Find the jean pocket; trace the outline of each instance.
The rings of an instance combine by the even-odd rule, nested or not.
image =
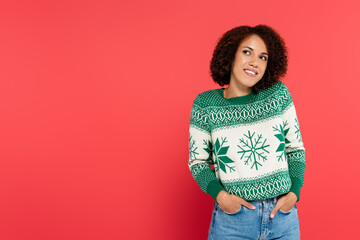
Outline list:
[[[291,213],[296,206],[295,203],[292,208],[288,211],[284,211],[280,209],[279,208],[279,212],[284,213],[282,214],[287,214]]]
[[[221,211],[225,213],[226,214],[230,215],[234,215],[238,213],[242,210],[243,206],[241,204],[240,207],[237,211],[233,213],[229,213],[225,211],[221,208],[219,204],[217,204],[217,206],[220,210]]]

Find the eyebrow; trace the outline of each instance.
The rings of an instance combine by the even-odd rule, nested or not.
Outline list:
[[[242,47],[245,48],[245,47],[250,49],[253,50],[253,48],[246,46]],[[262,54],[269,55],[265,52],[260,53]]]

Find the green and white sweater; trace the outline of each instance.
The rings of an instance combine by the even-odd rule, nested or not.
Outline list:
[[[305,152],[295,108],[289,90],[283,82],[278,82],[269,88],[256,93],[252,92],[248,95],[228,99],[224,98],[224,88],[208,90],[197,95],[192,105],[189,132],[189,156],[188,165],[193,177],[202,190],[210,195],[215,201],[218,194],[221,190],[237,195],[247,201],[271,198],[290,192],[294,192],[300,201],[300,189],[304,184]]]

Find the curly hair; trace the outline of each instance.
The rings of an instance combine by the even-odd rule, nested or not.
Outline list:
[[[269,88],[274,84],[279,81],[280,77],[285,76],[287,69],[287,50],[284,41],[276,31],[267,25],[259,25],[252,27],[245,25],[243,26],[236,27],[224,33],[218,42],[214,50],[210,65],[210,73],[213,80],[221,86],[226,85],[230,83],[231,67],[239,46],[244,39],[249,36],[255,34],[259,36],[264,41],[268,51],[268,63],[263,77],[252,87],[254,92]]]

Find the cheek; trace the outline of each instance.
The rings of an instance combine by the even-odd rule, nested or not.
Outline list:
[[[260,75],[257,77],[262,78],[263,77],[266,71],[266,68],[262,68],[264,69]]]
[[[262,66],[263,72],[262,70],[263,74],[266,70],[267,68],[267,62],[263,64]]]
[[[246,63],[242,61],[238,61],[236,65],[235,64],[236,71],[241,72],[242,72],[244,67],[246,64]]]
[[[233,66],[233,70],[234,74],[241,74],[242,70],[241,64],[238,63]]]
[[[238,75],[239,74],[246,75],[246,74],[243,69],[244,68],[238,67],[237,70]]]

